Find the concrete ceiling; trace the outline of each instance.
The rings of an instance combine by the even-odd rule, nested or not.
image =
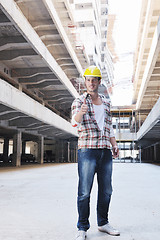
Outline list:
[[[22,92],[26,94],[37,101],[45,107],[51,110],[63,119],[70,120],[70,108],[74,98],[79,96],[77,91],[80,87],[76,80],[82,75],[83,69],[89,64],[84,50],[76,48],[74,37],[69,27],[72,21],[72,16],[69,9],[68,1],[47,1],[37,0],[33,1],[23,0],[0,1],[0,78],[11,84]],[[53,138],[57,137],[67,138],[75,136],[75,132],[70,134],[61,129],[45,123],[16,109],[6,105],[1,102],[0,109],[1,136],[9,127],[11,136],[14,131],[19,130],[36,135],[42,135],[48,138]],[[83,82],[81,82],[81,89],[85,88]]]
[[[76,94],[76,89],[75,93],[64,85],[63,76],[57,76],[56,68],[51,68],[41,54],[37,50],[33,42],[29,41],[27,34],[21,31],[16,20],[9,15],[6,9],[1,4],[0,15],[0,62],[1,64],[0,73],[4,80],[6,74],[8,75],[5,79],[15,84],[18,88],[34,97],[38,100],[49,106],[64,117],[69,117],[70,113],[70,106]],[[37,0],[33,1],[19,0],[14,1],[19,7],[31,26],[32,30],[37,33],[39,38],[52,56],[58,67],[65,77],[71,84],[76,83],[76,79],[82,74],[82,67],[80,66],[86,67],[87,61],[84,54],[77,50],[77,53],[71,55],[72,46],[68,46],[64,41],[63,37],[54,20],[46,5],[46,1]],[[71,22],[71,18],[69,14],[64,1],[55,1],[55,7],[54,4],[54,0],[52,6],[58,9],[61,19],[61,20],[65,21],[66,25],[63,29]]]
[[[153,1],[142,0],[142,7],[140,19],[139,24],[137,47],[135,55],[135,65],[134,88],[135,92],[134,97],[134,104],[136,101],[136,108],[141,112],[146,111],[150,112],[150,111],[157,101],[160,95],[160,18],[159,20],[160,12],[160,4],[159,0],[151,0]],[[145,121],[146,115],[141,114],[141,121]]]

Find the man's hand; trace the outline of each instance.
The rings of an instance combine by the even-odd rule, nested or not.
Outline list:
[[[112,147],[113,155],[114,158],[117,158],[119,155],[119,150],[117,145],[116,145]]]
[[[76,114],[75,119],[76,122],[80,123],[82,121],[83,115],[87,113],[88,109],[88,107],[86,103],[86,99],[84,99],[84,101],[82,105],[81,104],[81,108],[80,111]]]
[[[81,106],[81,110],[80,111],[82,114],[83,115],[87,113],[88,111],[88,107],[86,103],[86,99],[85,97],[83,104]]]

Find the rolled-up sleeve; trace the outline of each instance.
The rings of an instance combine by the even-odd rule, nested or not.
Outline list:
[[[80,100],[81,99],[75,99],[72,104],[71,109],[72,116],[71,121],[72,126],[74,127],[78,127],[80,125],[78,124],[80,123],[76,122],[75,117],[76,115],[80,110],[82,104]]]
[[[78,127],[79,125],[79,124],[75,119],[76,114],[75,114],[72,116],[71,123],[73,127]]]

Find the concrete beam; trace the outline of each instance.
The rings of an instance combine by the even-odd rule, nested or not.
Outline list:
[[[1,91],[0,98],[0,103],[2,103],[12,108],[21,112],[42,122],[50,125],[74,136],[77,136],[77,131],[76,129],[72,127],[71,123],[61,117],[31,98],[27,95],[20,91],[1,79],[0,82],[0,87]]]
[[[17,114],[14,113],[6,115],[0,117],[1,120],[5,120],[9,122],[8,123],[9,125],[10,121],[13,121],[21,117],[19,115],[21,114],[18,112],[15,113]]]
[[[155,124],[157,124],[160,120],[160,110],[159,112],[160,106],[160,96],[159,98],[155,105],[154,106],[146,119],[137,133],[137,140],[139,140],[144,136],[148,133],[147,132],[153,128]]]
[[[160,76],[160,68],[155,68],[153,71],[152,75],[159,76]]]
[[[13,25],[13,23],[11,23],[7,17],[3,14],[0,14],[0,26]],[[1,11],[1,13],[2,13],[2,12]]]
[[[152,11],[151,11],[154,1],[142,1],[142,6],[140,16],[140,23],[138,32],[138,36],[137,38],[138,40],[136,54],[137,54],[136,58],[137,64],[135,75],[135,83],[134,81],[135,87],[135,98],[137,98],[138,93],[139,89],[138,85],[141,84],[140,72],[142,69],[143,60],[143,56],[145,52],[145,48],[147,47],[147,52],[148,50],[148,45],[147,43],[148,39],[147,34],[148,36],[148,31],[150,28],[150,21],[152,18]],[[145,13],[144,11],[145,9]]]
[[[54,29],[43,29],[37,30],[37,32],[40,37],[44,36],[48,37],[46,36],[52,36],[53,35],[57,37],[55,38],[59,37],[59,34],[56,28]]]
[[[41,68],[20,68],[12,69],[11,76],[12,77],[21,77],[19,78],[30,76],[28,77],[35,76],[41,74],[47,74],[51,73],[50,74],[52,73],[50,69],[47,67],[43,67]]]
[[[30,88],[39,89],[44,89],[42,88],[53,89],[53,91],[55,87],[55,89],[59,88],[58,89],[60,88],[61,90],[61,87],[65,89],[63,90],[66,90],[64,86],[63,85],[59,85],[60,82],[55,80],[51,81],[51,80],[48,81],[46,80],[42,82],[37,84],[33,84],[27,85],[27,89],[32,89]]]
[[[10,50],[0,51],[0,60],[12,60],[18,57],[30,56],[34,56],[38,54],[32,49],[17,49],[15,50]]]
[[[54,96],[46,96],[42,99],[46,100],[50,99],[51,100],[57,100],[59,98],[63,98],[67,97],[65,93],[64,95],[62,91],[61,92],[60,91],[58,95],[56,91],[56,95],[55,93]],[[70,95],[67,96],[70,97]]]
[[[42,19],[36,19],[32,20],[32,25],[36,31],[40,29],[49,28],[51,27],[52,29],[54,26],[54,24],[51,18],[47,19],[40,20]]]
[[[54,90],[54,94],[53,95],[53,90],[49,90],[45,89],[44,90],[40,90],[42,91],[40,92],[47,93],[44,99],[53,98],[54,98],[54,95],[60,95],[58,94],[62,95],[69,96],[71,95],[67,92],[65,91],[67,90]]]
[[[160,80],[159,76],[156,76],[152,75],[151,77],[151,81],[159,81]]]
[[[73,100],[72,99],[71,97],[61,97],[61,98],[50,100],[51,104],[53,102],[58,102],[62,100],[71,100],[69,99]]]
[[[35,127],[42,125],[42,122],[38,121],[35,122],[30,124],[29,123],[26,127],[25,125],[25,129],[33,129]]]
[[[25,43],[25,44],[29,45],[27,41],[21,36],[14,36],[10,37],[6,36],[8,37],[0,37],[0,46],[2,47],[4,45],[14,44],[18,44],[20,47],[20,45]]]
[[[10,0],[6,1],[1,1],[1,5],[5,13],[10,20],[13,21],[16,26],[25,38],[31,44],[34,49],[44,60],[50,68],[56,75],[59,79],[66,87],[71,94],[75,97],[78,97],[79,95],[66,75],[56,61],[37,34],[28,21],[24,16],[17,5],[14,0]]]
[[[159,55],[160,49],[160,17],[156,28],[154,34],[152,43],[149,54],[145,70],[143,77],[142,82],[138,96],[136,107],[136,109],[139,109],[142,102],[145,91],[146,91],[147,85],[149,81],[153,71],[153,69],[156,63],[158,55]]]
[[[9,125],[9,124],[8,120],[0,120],[0,126],[4,127],[8,127]]]
[[[9,121],[9,126],[17,126],[21,128],[21,127],[24,128],[28,125],[29,125],[35,122],[36,120],[32,118],[31,118],[28,116],[24,116],[20,117],[20,116],[14,119],[10,120]]]
[[[59,18],[59,17],[55,8],[52,0],[43,0],[44,3],[48,11],[49,12],[52,19],[56,26],[59,31],[61,37],[63,41],[64,42],[66,47],[76,66],[81,76],[83,75],[83,70],[79,61],[71,44],[65,31],[60,19]]]
[[[137,137],[137,134],[136,133],[132,133],[128,132],[129,133],[122,132],[120,133],[116,133],[116,140],[119,141],[136,141]]]
[[[160,68],[160,61],[156,62],[156,63],[155,67],[158,68]]]
[[[19,78],[19,82],[22,83],[28,83],[26,84],[33,83],[40,83],[45,81],[50,80],[54,81],[55,80],[57,84],[57,77],[52,73],[48,74],[42,75],[34,75],[33,77],[31,76],[27,76],[23,78]],[[62,84],[60,83],[62,82],[58,81],[59,84]]]

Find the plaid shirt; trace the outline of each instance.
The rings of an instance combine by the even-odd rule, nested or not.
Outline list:
[[[84,113],[82,121],[80,124],[74,124],[73,127],[77,126],[78,130],[79,137],[78,142],[78,148],[91,148],[95,149],[100,148],[106,148],[110,149],[111,148],[110,143],[110,137],[114,137],[111,115],[110,110],[110,104],[106,98],[106,97],[100,94],[98,95],[101,99],[104,106],[104,126],[103,131],[100,130],[96,121],[95,116],[93,105],[92,101],[90,97],[87,93],[85,93],[73,101],[71,109],[72,109],[72,118],[79,112],[83,103],[85,98],[86,98],[86,103],[88,106],[88,111],[85,115]]]

